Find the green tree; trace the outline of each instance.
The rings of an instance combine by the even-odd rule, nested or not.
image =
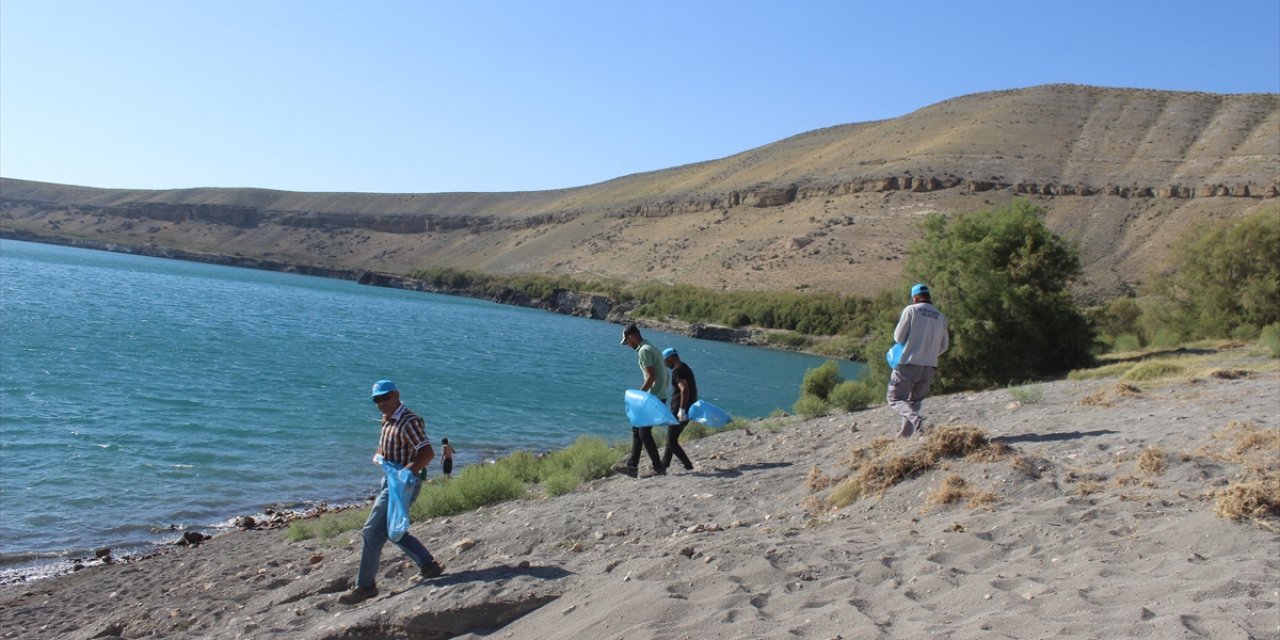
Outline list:
[[[1229,222],[1204,223],[1188,231],[1174,247],[1174,271],[1153,281],[1152,292],[1159,301],[1152,310],[1165,330],[1176,330],[1181,338],[1231,337],[1239,332],[1256,338],[1261,328],[1280,320],[1280,210],[1272,209]]]
[[[939,390],[993,387],[1079,367],[1089,361],[1094,338],[1086,318],[1073,302],[1068,286],[1082,273],[1077,250],[1044,226],[1042,210],[1024,201],[1016,201],[1007,206],[956,216],[950,222],[942,214],[930,214],[923,223],[923,236],[912,245],[905,272],[910,282],[928,282],[934,292],[935,303],[948,316],[951,346],[940,365],[936,382]]]

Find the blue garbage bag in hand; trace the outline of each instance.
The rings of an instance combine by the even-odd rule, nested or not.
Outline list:
[[[727,413],[714,405],[704,400],[698,400],[691,405],[687,412],[689,419],[706,425],[712,427],[721,427],[728,423],[733,419]]]
[[[633,427],[641,427],[678,424],[679,422],[660,398],[648,392],[629,388],[625,393],[625,399],[626,413],[630,422]]]
[[[896,368],[898,365],[905,345],[901,343],[895,343],[886,353],[886,360],[891,370]]]
[[[408,530],[410,525],[409,508],[418,477],[407,467],[402,467],[381,458],[380,463],[385,473],[388,490],[388,508],[387,512],[388,536],[391,541],[399,541]]]

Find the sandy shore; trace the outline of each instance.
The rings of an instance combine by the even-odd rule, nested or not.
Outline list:
[[[1018,405],[1006,390],[935,397],[925,403],[936,436],[950,427],[976,428],[1000,445],[968,458],[943,458],[915,476],[837,510],[825,504],[844,478],[873,461],[920,454],[931,446],[928,438],[874,444],[894,431],[895,417],[883,408],[772,427],[765,423],[686,444],[697,468],[658,478],[610,476],[556,499],[527,499],[412,526],[448,568],[444,576],[419,583],[398,549],[388,546],[379,576],[380,596],[354,607],[336,603],[358,564],[357,534],[342,537],[343,546],[287,542],[281,530],[236,532],[134,563],[94,567],[72,574],[0,589],[0,637],[7,638],[691,638],[1280,638],[1280,520],[1234,521],[1215,514],[1216,496],[1258,465],[1280,465],[1275,449],[1256,455],[1238,437],[1247,431],[1266,439],[1280,429],[1280,373],[1198,377],[1139,387],[1108,379],[1043,383],[1041,398]]]

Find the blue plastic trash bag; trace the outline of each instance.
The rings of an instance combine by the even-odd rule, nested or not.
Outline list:
[[[661,399],[651,393],[634,389],[628,389],[625,393],[625,399],[626,413],[630,422],[633,427],[641,427],[676,424],[680,423]]]
[[[409,469],[384,460],[379,461],[385,473],[388,489],[388,508],[387,512],[388,536],[391,541],[399,541],[408,530],[410,525],[409,508],[412,499],[414,484],[419,480]]]
[[[905,345],[900,343],[895,343],[888,351],[885,357],[890,369],[896,369],[899,363]]]
[[[702,423],[708,426],[717,428],[729,423],[733,419],[727,413],[714,405],[703,400],[698,400],[689,407],[687,414],[690,420]]]

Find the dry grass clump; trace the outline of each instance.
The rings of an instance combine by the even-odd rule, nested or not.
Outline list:
[[[871,444],[865,447],[854,448],[848,454],[844,462],[845,466],[854,467],[859,466],[863,461],[876,458],[883,456],[888,449],[892,447],[895,439],[881,436],[873,440]]]
[[[967,501],[967,506],[975,508],[992,504],[999,500],[993,492],[979,490],[958,474],[952,474],[943,480],[940,486],[928,496],[927,501],[932,504],[943,505],[954,504],[961,501]]]
[[[1130,397],[1135,397],[1141,394],[1141,389],[1134,385],[1124,382],[1118,382],[1110,389],[1100,389],[1080,399],[1077,404],[1088,406],[1110,407],[1114,406],[1116,399]]]
[[[851,451],[846,461],[855,471],[834,487],[827,499],[827,503],[836,507],[844,507],[865,495],[880,494],[892,486],[932,468],[945,458],[982,458],[985,462],[1006,455],[1011,449],[1005,445],[993,445],[980,428],[972,425],[949,425],[930,430],[922,446],[902,455],[893,455],[892,440],[879,439],[866,448]]]
[[[1212,457],[1223,461],[1237,463],[1245,467],[1242,478],[1229,484],[1226,488],[1216,492],[1215,514],[1233,520],[1250,519],[1261,525],[1272,527],[1263,520],[1280,518],[1280,430],[1260,428],[1249,422],[1232,421],[1223,431],[1213,435],[1214,440],[1231,440],[1228,450],[1212,452]]]
[[[806,486],[812,492],[822,491],[830,487],[835,483],[835,479],[823,473],[815,463],[806,476]]]
[[[1138,469],[1150,475],[1158,475],[1162,474],[1167,470],[1168,464],[1166,454],[1160,449],[1153,447],[1147,447],[1138,454],[1136,464]]]
[[[1277,456],[1280,452],[1280,430],[1272,429],[1262,429],[1250,422],[1232,421],[1221,431],[1211,436],[1216,440],[1232,440],[1229,456],[1221,453],[1218,458],[1228,462],[1247,463],[1252,460],[1264,464],[1268,462],[1280,462]]]
[[[1250,519],[1269,528],[1275,528],[1265,523],[1266,518],[1280,518],[1280,472],[1268,471],[1260,474],[1255,480],[1230,483],[1227,488],[1218,492],[1215,509],[1215,513],[1221,517],[1233,520]]]
[[[1252,372],[1241,369],[1212,369],[1204,374],[1204,377],[1217,378],[1227,380],[1234,380],[1249,377]]]
[[[1118,382],[1114,388],[1114,392],[1117,396],[1126,397],[1134,397],[1139,395],[1143,392],[1139,387],[1123,382]]]
[[[990,443],[984,431],[974,425],[958,425],[954,426],[946,426],[933,430],[927,435],[925,448],[934,458],[951,457],[961,458],[987,448]]]
[[[1081,398],[1077,403],[1085,406],[1109,407],[1114,406],[1114,402],[1110,399],[1105,389],[1101,389],[1097,391]]]
[[[801,502],[801,506],[808,514],[817,516],[822,514],[827,508],[821,499],[815,495],[808,495]]]
[[[1012,454],[1009,465],[1013,470],[1030,479],[1036,479],[1040,477],[1040,467],[1036,459],[1022,454]]]

